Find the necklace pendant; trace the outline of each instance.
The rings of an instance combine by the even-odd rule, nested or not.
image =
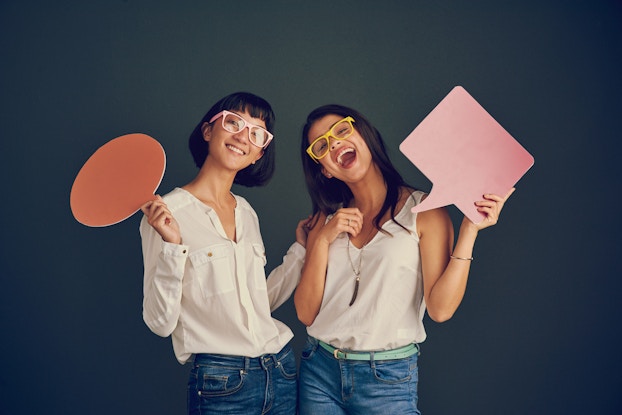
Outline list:
[[[355,281],[355,286],[352,298],[349,304],[349,306],[353,306],[352,305],[355,301],[357,297],[359,286],[360,277],[358,275]]]
[[[362,261],[364,245],[360,250],[359,254],[358,269],[354,267],[354,264],[350,255],[350,240],[348,237],[347,246],[347,253],[350,264],[355,277],[356,277],[355,281],[355,285],[353,295],[349,304],[350,307],[355,301],[357,297],[359,286],[361,270]]]

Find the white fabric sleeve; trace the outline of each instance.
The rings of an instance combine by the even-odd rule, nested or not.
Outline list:
[[[267,282],[267,289],[271,311],[275,310],[280,306],[287,301],[295,289],[300,279],[306,251],[304,247],[296,241],[291,245],[283,259],[283,263],[274,269],[272,271],[268,277]]]
[[[144,266],[143,305],[143,320],[152,332],[163,337],[170,336],[177,324],[181,309],[182,283],[185,266],[188,255],[188,246],[173,244],[163,241],[161,237],[147,222],[143,217],[140,226],[140,232],[142,244]]]

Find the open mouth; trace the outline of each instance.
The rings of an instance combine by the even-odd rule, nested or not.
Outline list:
[[[242,155],[246,155],[246,153],[242,150],[239,148],[229,144],[227,144],[226,147],[230,150],[238,154]]]
[[[347,168],[351,166],[354,162],[356,159],[356,153],[354,149],[354,148],[349,147],[351,148],[345,148],[341,151],[339,153],[337,156],[336,160],[338,164],[342,167]]]

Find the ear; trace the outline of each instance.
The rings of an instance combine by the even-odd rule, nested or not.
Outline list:
[[[255,164],[263,155],[264,153],[263,148],[258,154],[257,156],[251,164]]]
[[[211,137],[212,127],[209,123],[205,122],[201,127],[202,134],[205,141],[210,141]]]
[[[333,177],[331,173],[327,171],[323,166],[321,169],[321,173],[326,177],[329,179]]]

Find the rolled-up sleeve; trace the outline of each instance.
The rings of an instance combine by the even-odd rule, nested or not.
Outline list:
[[[143,218],[140,225],[140,231],[142,242],[144,269],[143,300],[143,320],[152,332],[163,337],[169,336],[173,331],[178,323],[181,307],[182,290],[184,270],[188,255],[188,246],[173,244],[163,241],[159,234]]]
[[[302,267],[304,263],[305,253],[305,248],[297,242],[291,245],[283,259],[282,264],[275,268],[268,277],[267,282],[267,288],[271,311],[275,310],[280,306],[287,301],[295,289],[300,279]]]

